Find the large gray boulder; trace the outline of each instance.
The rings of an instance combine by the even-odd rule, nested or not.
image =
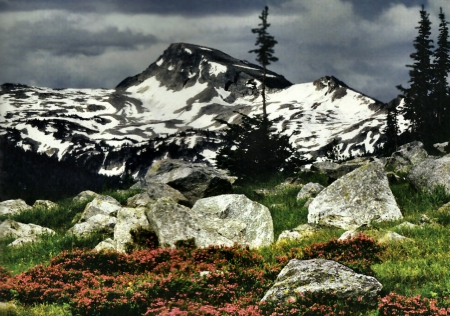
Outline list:
[[[208,230],[215,230],[221,235],[232,241],[242,245],[247,245],[252,248],[256,248],[269,245],[274,241],[273,221],[269,210],[266,206],[250,200],[244,195],[229,194],[200,199],[196,202],[191,211],[198,217],[202,227]]]
[[[263,297],[261,301],[273,301],[282,303],[295,296],[296,293],[304,293],[308,292],[317,293],[335,293],[339,298],[348,299],[346,298],[356,299],[361,298],[363,303],[370,305],[377,303],[377,296],[383,286],[373,277],[358,274],[351,269],[334,261],[321,259],[303,260],[292,259],[281,271],[272,287]]]
[[[308,210],[308,223],[336,227],[348,230],[356,228],[364,224],[369,224],[372,220],[377,222],[397,220],[403,217],[397,205],[394,197],[390,189],[387,177],[382,165],[375,161],[363,166],[340,178],[318,194],[310,204]]]
[[[203,164],[199,164],[191,163],[180,160],[166,159],[153,164],[145,176],[143,183],[143,188],[147,184],[155,182],[165,183],[182,193],[190,202],[192,206],[198,199],[230,193],[232,192],[232,186],[229,177],[222,172]]]
[[[418,190],[426,190],[431,192],[438,186],[443,186],[450,195],[450,154],[444,156],[440,158],[436,158],[430,157],[424,160],[420,163],[413,167],[407,177],[408,182]]]
[[[72,234],[78,236],[86,236],[92,233],[99,231],[104,231],[112,233],[114,232],[114,228],[117,222],[117,218],[115,217],[102,214],[98,214],[88,218],[85,222],[78,223],[76,224],[68,230],[68,234]]]
[[[105,196],[99,195],[93,200],[87,204],[81,216],[80,222],[85,221],[91,217],[100,214],[110,216],[116,216],[118,211],[122,208],[121,204],[115,199],[109,196]]]
[[[406,173],[410,171],[412,167],[420,163],[425,160],[428,156],[428,154],[424,148],[423,142],[415,141],[401,146],[387,159],[386,166],[386,170],[398,172]]]
[[[192,206],[189,200],[182,194],[179,191],[164,183],[156,182],[151,182],[145,184],[142,188],[142,192],[132,197],[127,200],[127,205],[131,207],[146,207],[150,204],[154,203],[160,198],[164,197],[168,197],[172,199],[178,203],[182,205],[188,206]]]
[[[11,238],[33,237],[38,236],[44,234],[55,234],[55,232],[48,228],[33,224],[28,224],[17,222],[13,220],[8,219],[0,223],[0,239]]]
[[[0,203],[0,216],[6,216],[19,214],[22,211],[31,209],[31,206],[27,205],[25,201],[21,199],[16,199],[14,200],[8,200],[1,202]]]
[[[163,197],[149,207],[148,213],[146,213],[150,228],[157,236],[159,245],[163,247],[174,247],[177,240],[186,240],[191,238],[195,238],[195,244],[199,247],[206,247],[210,245],[219,245],[232,246],[234,242],[213,229],[207,230],[201,226],[201,222],[195,214],[193,214],[189,208],[181,205],[169,198]]]
[[[116,247],[117,251],[121,252],[125,252],[127,243],[132,243],[133,241],[131,231],[139,228],[150,229],[150,226],[148,221],[146,215],[147,208],[139,207],[137,208],[123,208],[118,211],[117,216],[117,220],[116,224],[114,228],[114,242],[116,243]]]

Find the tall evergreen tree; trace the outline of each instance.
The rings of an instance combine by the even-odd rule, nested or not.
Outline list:
[[[263,124],[264,120],[261,116],[251,117],[240,113],[242,117],[242,124],[231,124],[226,121],[217,119],[217,121],[228,126],[226,133],[222,141],[222,145],[217,152],[216,161],[219,168],[227,169],[232,175],[247,179],[263,177],[280,171],[288,167],[288,160],[293,154],[293,150],[292,146],[289,142],[289,136],[277,132],[267,133],[267,126],[270,130],[274,122],[268,120]]]
[[[260,27],[252,29],[252,33],[257,34],[257,39],[255,45],[260,47],[258,49],[250,50],[249,53],[257,53],[256,61],[262,66],[264,70],[262,78],[262,87],[263,109],[263,119],[267,121],[266,100],[266,75],[267,67],[271,62],[275,62],[279,59],[277,57],[273,56],[274,52],[274,47],[278,42],[266,31],[270,25],[267,21],[268,15],[268,6],[265,7],[262,13],[259,17],[261,19],[261,23],[257,25]]]
[[[437,43],[437,47],[433,54],[434,58],[434,61],[432,65],[433,85],[431,100],[433,104],[433,117],[435,118],[435,122],[430,122],[430,126],[434,127],[434,141],[448,140],[447,137],[450,136],[450,132],[448,128],[448,123],[450,120],[450,103],[449,92],[450,92],[447,80],[450,69],[450,48],[448,23],[442,10],[442,8],[440,8],[439,20],[440,18],[439,33]]]
[[[387,123],[386,127],[384,131],[387,140],[384,146],[384,152],[388,154],[393,152],[397,150],[398,146],[398,137],[399,129],[397,117],[398,115],[397,105],[395,101],[392,105],[389,109],[388,107],[387,119]]]
[[[431,23],[429,19],[429,15],[422,6],[420,13],[421,19],[418,28],[418,35],[414,41],[414,48],[417,50],[409,56],[414,60],[414,64],[406,66],[411,69],[409,73],[410,77],[410,88],[397,87],[401,92],[405,102],[404,113],[404,117],[411,121],[411,133],[425,142],[429,138],[427,125],[433,118],[430,109],[429,98],[432,88],[431,55],[432,57],[434,47],[430,38],[431,32]]]

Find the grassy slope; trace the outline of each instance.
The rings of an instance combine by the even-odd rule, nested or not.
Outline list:
[[[411,242],[389,245],[383,256],[383,263],[374,266],[375,276],[383,285],[385,294],[394,291],[399,294],[411,296],[419,294],[426,297],[442,297],[450,295],[450,232],[448,228],[450,221],[450,215],[437,213],[437,208],[450,201],[450,196],[446,195],[443,190],[438,190],[432,194],[414,191],[405,181],[390,186],[406,220],[416,224],[423,213],[435,219],[440,225],[417,229],[393,229],[397,232],[411,239]],[[86,239],[80,239],[64,236],[64,231],[72,225],[72,219],[83,210],[86,203],[72,204],[70,200],[59,201],[60,207],[50,212],[39,208],[12,218],[18,221],[36,223],[53,229],[58,233],[54,236],[45,236],[41,242],[10,250],[6,245],[10,240],[0,241],[1,258],[0,264],[15,274],[22,272],[39,263],[47,263],[50,258],[66,249],[81,248],[92,248],[106,236],[98,234]],[[305,200],[296,201],[299,188],[286,187],[276,194],[270,194],[263,197],[256,195],[253,190],[257,188],[272,188],[281,181],[280,177],[268,181],[252,185],[237,186],[234,193],[243,194],[265,205],[270,209],[274,221],[275,241],[283,230],[290,229],[307,222],[307,208],[303,206]],[[266,247],[259,250],[267,261],[274,261],[276,256],[282,255],[294,247],[304,247],[316,242],[323,242],[341,235],[343,231],[338,229],[328,229],[310,238]],[[65,315],[65,307],[39,305],[32,308],[20,308],[18,315],[38,315],[39,311],[46,310],[46,314]],[[112,195],[123,203],[135,192],[124,193],[105,192],[104,194]],[[382,223],[381,228],[392,229],[397,223]]]

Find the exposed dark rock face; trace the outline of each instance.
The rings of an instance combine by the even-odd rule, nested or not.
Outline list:
[[[135,76],[126,78],[115,88],[119,91],[126,91],[129,87],[141,83],[150,77],[154,77],[170,90],[178,91],[193,86],[198,80],[200,83],[207,82],[209,87],[222,88],[226,91],[230,91],[232,97],[229,97],[229,103],[233,102],[235,98],[252,94],[249,84],[249,80],[261,80],[263,73],[262,67],[248,62],[236,59],[220,51],[213,49],[186,43],[177,43],[171,45],[156,62],[152,63],[145,71]],[[269,89],[283,89],[293,85],[282,76],[270,71],[267,72],[266,84]],[[212,99],[211,95],[204,95],[204,102]],[[214,94],[215,89],[209,89],[210,92]]]

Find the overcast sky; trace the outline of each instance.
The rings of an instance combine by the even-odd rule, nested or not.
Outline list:
[[[250,31],[260,22],[258,17],[265,5],[269,5],[269,32],[279,42],[275,47],[275,54],[280,60],[268,67],[294,83],[309,82],[326,75],[333,75],[346,83],[351,87],[386,103],[398,95],[397,84],[408,86],[408,69],[404,66],[412,61],[409,56],[414,50],[412,43],[417,34],[420,6],[424,4],[432,22],[432,37],[437,38],[439,21],[437,17],[441,6],[450,21],[450,0],[189,0],[0,0],[0,84],[8,82],[57,88],[112,88],[125,78],[141,72],[157,59],[172,42],[183,42],[202,45],[218,49],[234,57],[255,63],[255,54],[248,54],[249,50],[254,49],[255,37]]]

